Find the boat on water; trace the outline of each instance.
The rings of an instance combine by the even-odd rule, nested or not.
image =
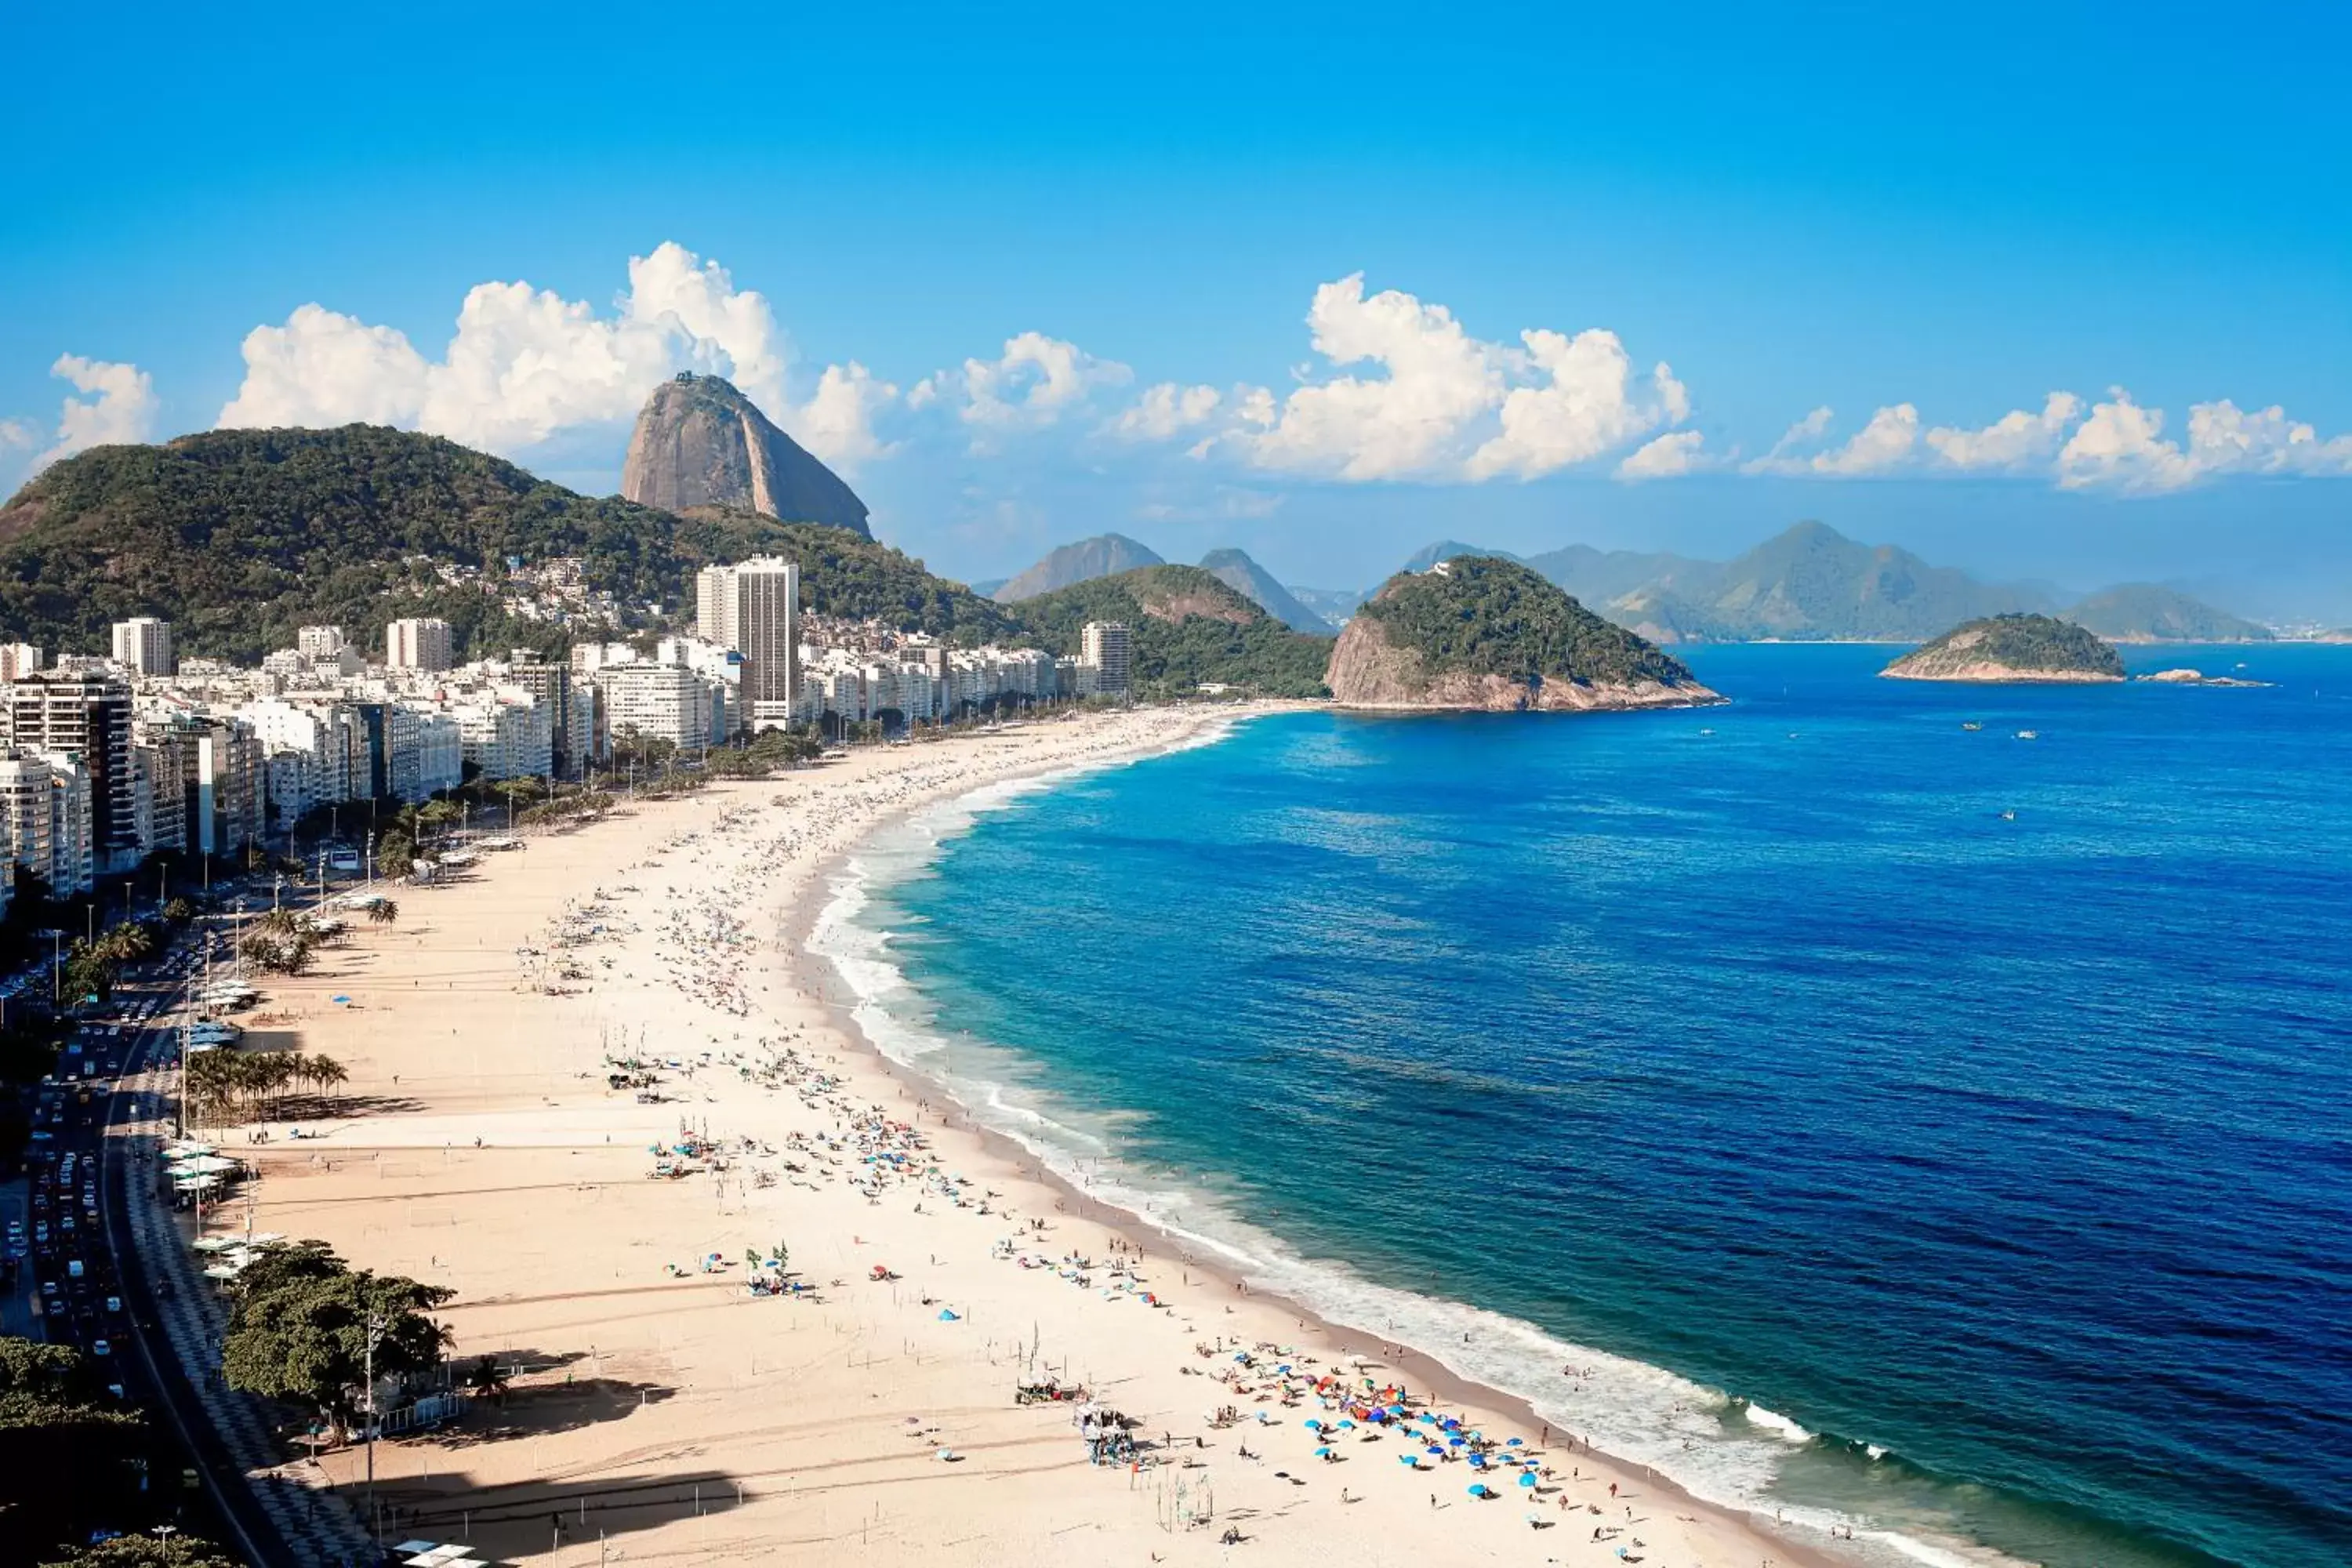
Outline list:
[[[2015,738],[2025,741],[2038,740],[2038,731],[2031,729],[2017,731]]]
[[[2016,812],[2012,809],[2005,809],[2000,815],[2001,820],[2013,822],[2016,818]]]
[[[1963,721],[1963,731],[1982,731],[1983,726],[1980,721]]]

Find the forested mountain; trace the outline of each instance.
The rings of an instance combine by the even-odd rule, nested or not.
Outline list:
[[[378,648],[388,620],[419,614],[449,619],[462,651],[477,654],[523,645],[554,651],[574,637],[673,622],[691,611],[694,574],[703,564],[772,552],[803,561],[805,602],[824,614],[886,615],[906,626],[974,642],[1018,625],[1005,610],[923,571],[921,563],[846,530],[732,511],[667,512],[618,500],[584,498],[503,461],[440,438],[373,426],[330,429],[229,430],[183,437],[164,445],[100,447],[51,466],[0,509],[0,633],[58,652],[104,652],[111,622],[144,613],[173,621],[179,653],[253,663],[310,623],[340,623],[362,647]],[[615,607],[561,624],[515,614],[509,605],[524,591],[509,575],[563,558],[578,560],[585,590],[612,595]]]
[[[2042,615],[2011,614],[1970,620],[1893,661],[1881,671],[1882,676],[1909,679],[1989,682],[2120,682],[2126,679],[2125,666],[2112,646],[2078,624]]]
[[[1250,687],[1264,695],[1300,697],[1320,696],[1330,639],[1294,632],[1234,588],[1198,567],[1160,564],[1081,583],[1024,602],[1019,607],[1023,621],[1039,645],[1057,653],[1077,654],[1087,621],[1120,621],[1131,627],[1134,684],[1141,694],[1176,693],[1207,680]]]

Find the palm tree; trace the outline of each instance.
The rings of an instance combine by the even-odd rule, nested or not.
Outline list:
[[[387,898],[379,898],[369,910],[369,919],[373,923],[387,926],[396,922],[399,911],[397,902]]]
[[[329,1089],[338,1089],[349,1080],[349,1072],[339,1061],[326,1056],[318,1056],[310,1058],[311,1077],[318,1086],[321,1097]]]

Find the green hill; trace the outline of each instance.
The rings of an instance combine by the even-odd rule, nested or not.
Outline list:
[[[551,650],[574,638],[675,621],[691,610],[694,574],[702,564],[773,552],[803,561],[805,602],[823,614],[877,615],[967,643],[1012,631],[1013,617],[895,551],[840,530],[729,510],[681,516],[618,500],[584,498],[503,461],[437,437],[356,424],[334,429],[234,430],[185,437],[163,445],[99,447],[47,468],[0,509],[0,633],[56,651],[102,652],[110,622],[144,613],[172,620],[180,653],[253,663],[310,623],[339,623],[364,647],[380,647],[384,623],[405,615],[446,617],[467,655],[526,645]],[[566,627],[509,614],[499,599],[510,558],[530,564],[576,557],[587,587],[614,595],[618,615]]]
[[[1454,557],[1441,570],[1396,576],[1360,609],[1358,619],[1379,623],[1388,647],[1412,649],[1427,675],[1498,676],[1513,681],[1541,679],[1601,686],[1689,682],[1689,669],[1646,641],[1593,614],[1528,565],[1498,557]]]
[[[1087,621],[1120,621],[1131,627],[1134,684],[1139,695],[1179,693],[1204,681],[1246,686],[1269,696],[1310,697],[1324,695],[1323,672],[1331,640],[1294,632],[1245,595],[1198,567],[1161,564],[1090,580],[1025,600],[1018,606],[1022,621],[1040,646],[1058,654],[1076,654]]]
[[[1969,621],[1888,664],[1880,674],[1896,679],[1993,682],[2122,681],[2126,674],[2120,657],[2111,646],[2080,625],[2042,615],[2003,615]]]

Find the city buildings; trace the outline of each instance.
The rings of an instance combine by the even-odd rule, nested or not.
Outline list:
[[[446,621],[436,618],[406,618],[392,621],[386,627],[386,665],[394,668],[439,672],[450,668],[454,658],[452,633]]]
[[[150,616],[141,616],[112,624],[112,660],[131,674],[142,676],[169,676],[174,669],[171,624]]]
[[[70,673],[60,670],[22,678],[6,687],[5,742],[21,749],[73,757],[87,771],[91,818],[89,836],[97,871],[106,872],[133,865],[142,857],[134,814],[134,777],[131,758],[131,689],[119,675],[91,671]]]
[[[1105,694],[1122,694],[1129,691],[1132,647],[1130,627],[1118,622],[1087,622],[1083,629],[1079,663],[1095,670],[1095,691]]]
[[[745,723],[752,730],[790,725],[799,692],[799,570],[796,563],[764,556],[730,565],[706,567],[698,575],[698,632],[702,640],[737,650],[742,657],[740,691]]]
[[[43,668],[42,650],[36,646],[20,642],[0,644],[0,682],[12,681],[35,673]]]

